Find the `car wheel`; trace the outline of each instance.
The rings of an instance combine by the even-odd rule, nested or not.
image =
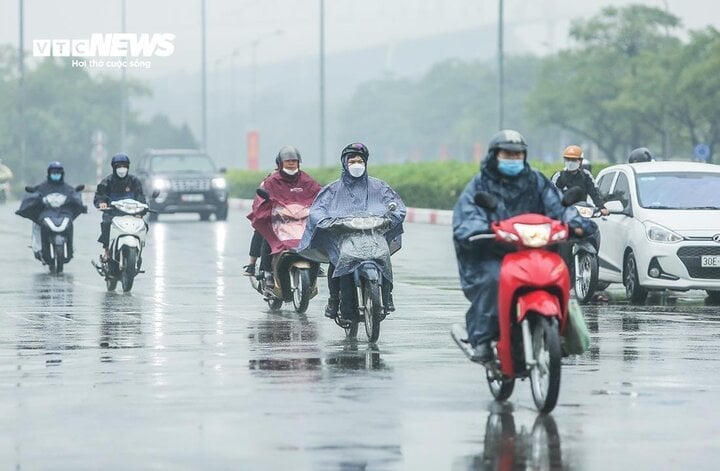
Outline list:
[[[641,304],[645,302],[648,294],[648,290],[640,285],[639,281],[638,266],[636,260],[632,251],[627,254],[624,262],[623,281],[629,301],[634,304]]]
[[[227,220],[228,214],[228,206],[224,206],[220,208],[219,208],[217,212],[215,213],[217,222],[218,221],[223,221]]]
[[[211,213],[209,212],[202,212],[200,213],[199,213],[201,222],[202,221],[208,221],[210,218]]]
[[[706,290],[708,296],[707,296],[706,300],[708,304],[715,305],[720,305],[720,291],[708,290]]]

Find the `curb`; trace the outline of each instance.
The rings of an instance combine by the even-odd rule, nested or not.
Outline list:
[[[452,225],[452,218],[453,212],[449,210],[443,210],[424,208],[412,208],[408,207],[405,222],[412,223],[428,224],[448,226]],[[253,200],[234,198],[229,198],[229,207],[235,209],[250,210],[252,205]]]

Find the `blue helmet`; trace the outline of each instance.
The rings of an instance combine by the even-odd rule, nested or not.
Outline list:
[[[111,160],[111,165],[113,169],[114,169],[120,166],[124,166],[129,167],[130,163],[130,159],[127,155],[122,153],[118,153],[113,156]]]

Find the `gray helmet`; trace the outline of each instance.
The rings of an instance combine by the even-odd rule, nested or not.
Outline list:
[[[293,160],[297,160],[299,164],[303,161],[300,152],[294,146],[284,145],[279,151],[275,161],[278,166],[280,165],[282,161]]]
[[[498,132],[492,137],[488,145],[488,151],[496,155],[498,150],[505,150],[511,152],[523,152],[527,155],[527,145],[523,136],[515,130],[506,129]]]
[[[635,149],[631,151],[628,157],[628,163],[633,163],[654,161],[655,160],[653,156],[649,150],[645,147],[641,147]]]

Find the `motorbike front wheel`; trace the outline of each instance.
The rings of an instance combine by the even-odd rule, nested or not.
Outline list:
[[[124,264],[121,275],[121,281],[123,289],[123,292],[127,292],[131,291],[137,271],[137,267],[138,249],[134,247],[126,247],[123,249],[124,253]]]
[[[311,287],[310,286],[310,273],[309,269],[292,267],[290,272],[291,282],[291,286],[293,297],[293,304],[296,312],[300,314],[304,313],[307,309],[309,304]]]
[[[537,316],[531,326],[532,332],[532,348],[535,364],[532,368],[530,375],[532,394],[537,409],[542,413],[550,413],[556,405],[559,393],[561,370],[561,355],[559,329],[556,319],[543,316]]]
[[[575,267],[574,286],[576,297],[579,303],[586,304],[591,300],[594,293],[597,288],[598,270],[598,263],[597,256],[593,254],[585,252],[579,252],[575,257]]]
[[[64,250],[64,244],[55,244],[54,247],[55,269],[55,273],[62,273],[65,259]]]
[[[362,278],[363,312],[366,332],[369,342],[375,342],[379,339],[381,316],[383,311],[382,307],[380,289],[380,284],[376,281],[372,281]]]

